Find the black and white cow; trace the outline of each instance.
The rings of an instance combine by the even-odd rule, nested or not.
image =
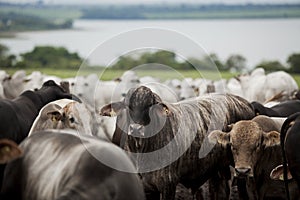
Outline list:
[[[123,199],[140,200],[144,199],[144,194],[142,185],[136,173],[134,173],[136,170],[129,158],[121,149],[112,143],[100,140],[87,135],[79,137],[76,131],[72,130],[64,130],[60,132],[57,130],[49,130],[36,133],[27,138],[20,144],[19,148],[15,145],[5,143],[6,147],[2,146],[2,148],[10,149],[10,151],[5,151],[0,154],[0,161],[8,162],[10,158],[15,159],[7,164],[5,171],[4,182],[3,186],[1,190],[0,198],[4,200],[28,200],[54,199],[61,200],[73,200],[78,199],[85,200],[98,199],[109,200],[114,199],[119,200]],[[15,158],[21,153],[20,158]]]
[[[255,116],[250,103],[239,97],[232,95],[224,95],[218,94],[208,95],[176,103],[166,103],[162,101],[160,97],[145,86],[141,86],[130,90],[123,101],[111,103],[105,106],[101,109],[100,114],[106,116],[112,116],[117,115],[117,122],[113,140],[116,143],[120,144],[134,156],[135,164],[140,171],[145,190],[149,198],[174,199],[176,185],[180,183],[189,188],[196,189],[214,175],[219,171],[226,171],[230,161],[226,151],[220,151],[217,149],[206,148],[206,138],[209,132],[216,129],[225,129],[227,125],[242,119],[249,119]],[[226,198],[228,195],[228,191],[220,192],[222,190],[226,190],[225,186],[222,188],[215,187],[214,195],[218,198]],[[158,152],[151,157],[152,152]]]

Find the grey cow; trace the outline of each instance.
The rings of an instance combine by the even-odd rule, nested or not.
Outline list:
[[[144,194],[142,186],[136,174],[119,171],[112,167],[118,167],[129,172],[134,172],[135,169],[132,163],[125,153],[119,148],[111,143],[96,139],[90,136],[78,136],[74,130],[68,131],[66,130],[60,131],[57,130],[39,132],[29,137],[20,144],[20,148],[12,144],[5,141],[4,145],[0,143],[0,149],[11,149],[3,155],[3,150],[0,154],[0,162],[8,162],[9,158],[16,159],[6,165],[4,180],[4,184],[1,191],[0,198],[4,200],[28,200],[46,200],[50,199],[65,200],[74,200],[78,199],[83,200],[99,199],[106,200],[114,199],[119,200],[125,199],[140,200],[144,199]],[[19,153],[20,158],[17,158]]]
[[[217,148],[213,149],[205,145],[207,136],[210,131],[218,129],[222,130],[226,128],[228,124],[244,119],[250,119],[254,117],[254,112],[250,104],[245,100],[239,97],[232,95],[213,94],[175,103],[164,103],[159,96],[146,87],[142,86],[130,90],[123,101],[111,103],[102,108],[100,114],[106,116],[113,116],[117,115],[117,121],[116,130],[112,141],[123,146],[134,157],[135,163],[140,173],[143,182],[147,197],[153,199],[174,199],[176,185],[180,183],[194,191],[198,189],[202,184],[212,177],[219,182],[215,182],[215,187],[213,192],[216,198],[224,198],[228,197],[228,191],[221,191],[226,189],[226,185],[222,185],[219,181],[226,182],[223,178],[221,179],[218,172],[227,172],[228,166],[230,161],[226,151],[221,151]]]

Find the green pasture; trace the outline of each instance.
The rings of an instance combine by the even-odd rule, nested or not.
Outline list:
[[[163,81],[169,79],[175,79],[173,78],[181,79],[190,77],[194,79],[197,78],[205,78],[215,80],[217,80],[221,78],[228,79],[238,75],[237,73],[224,72],[218,72],[202,70],[203,71],[189,70],[145,70],[141,71],[136,71],[140,77],[145,76],[151,76],[159,78]],[[92,73],[96,73],[100,78],[102,80],[111,80],[119,77],[126,71],[122,70],[116,70],[100,68],[87,68],[79,70],[63,69],[55,69],[45,68],[43,69],[25,69],[26,73],[29,74],[34,71],[40,71],[45,74],[57,76],[63,78],[67,78],[74,77],[78,75],[87,75]],[[296,81],[300,88],[300,74],[291,74]],[[4,69],[8,73],[12,75],[17,69]]]
[[[189,70],[139,70],[135,72],[141,77],[144,76],[151,76],[159,78],[162,80],[165,80],[174,78],[181,79],[190,77],[194,79],[197,78],[205,78],[215,80],[222,78],[228,79],[236,75],[229,72],[216,72],[204,70],[203,71]],[[126,70],[116,70],[100,68],[87,68],[78,70],[66,69],[62,69],[42,68],[37,69],[33,68],[34,69],[25,69],[26,73],[29,74],[34,71],[40,71],[45,74],[57,76],[63,78],[68,78],[73,77],[79,75],[87,75],[93,73],[97,73],[101,80],[111,80],[120,77]],[[12,75],[17,69],[4,69],[8,73]]]

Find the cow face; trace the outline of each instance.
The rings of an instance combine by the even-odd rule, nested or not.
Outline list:
[[[45,113],[52,122],[51,127],[47,127],[49,128],[64,129],[74,129],[81,133],[91,134],[92,132],[92,123],[91,114],[88,110],[83,104],[76,102],[71,102],[62,108],[58,109],[53,107],[53,110],[50,110],[46,113]]]
[[[163,103],[158,95],[154,93],[148,88],[144,86],[137,87],[139,88],[129,90],[125,97],[123,101],[119,102],[115,102],[107,105],[101,108],[100,114],[103,116],[112,116],[125,117],[123,116],[119,116],[122,112],[126,117],[129,122],[128,130],[124,130],[130,135],[134,135],[145,136],[145,132],[148,132],[147,136],[158,132],[153,129],[157,130],[163,127],[166,117],[169,113],[168,107]]]
[[[262,153],[263,149],[268,147],[280,144],[280,136],[278,132],[273,131],[265,133],[257,123],[252,121],[240,121],[233,125],[231,130],[228,134],[220,131],[216,131],[211,133],[210,137],[214,136],[219,144],[226,145],[230,145],[234,160],[235,166],[235,176],[240,177],[253,177],[253,170],[258,160],[258,158]]]
[[[142,86],[134,90],[130,90],[127,94],[125,98],[125,102],[128,106],[129,112],[129,114],[134,123],[136,123],[142,125],[146,125],[150,123],[150,119],[149,112],[151,107],[161,102],[161,99],[154,93],[148,88],[144,86]]]

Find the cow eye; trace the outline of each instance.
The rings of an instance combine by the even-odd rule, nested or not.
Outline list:
[[[85,83],[84,86],[88,86],[88,83]]]

